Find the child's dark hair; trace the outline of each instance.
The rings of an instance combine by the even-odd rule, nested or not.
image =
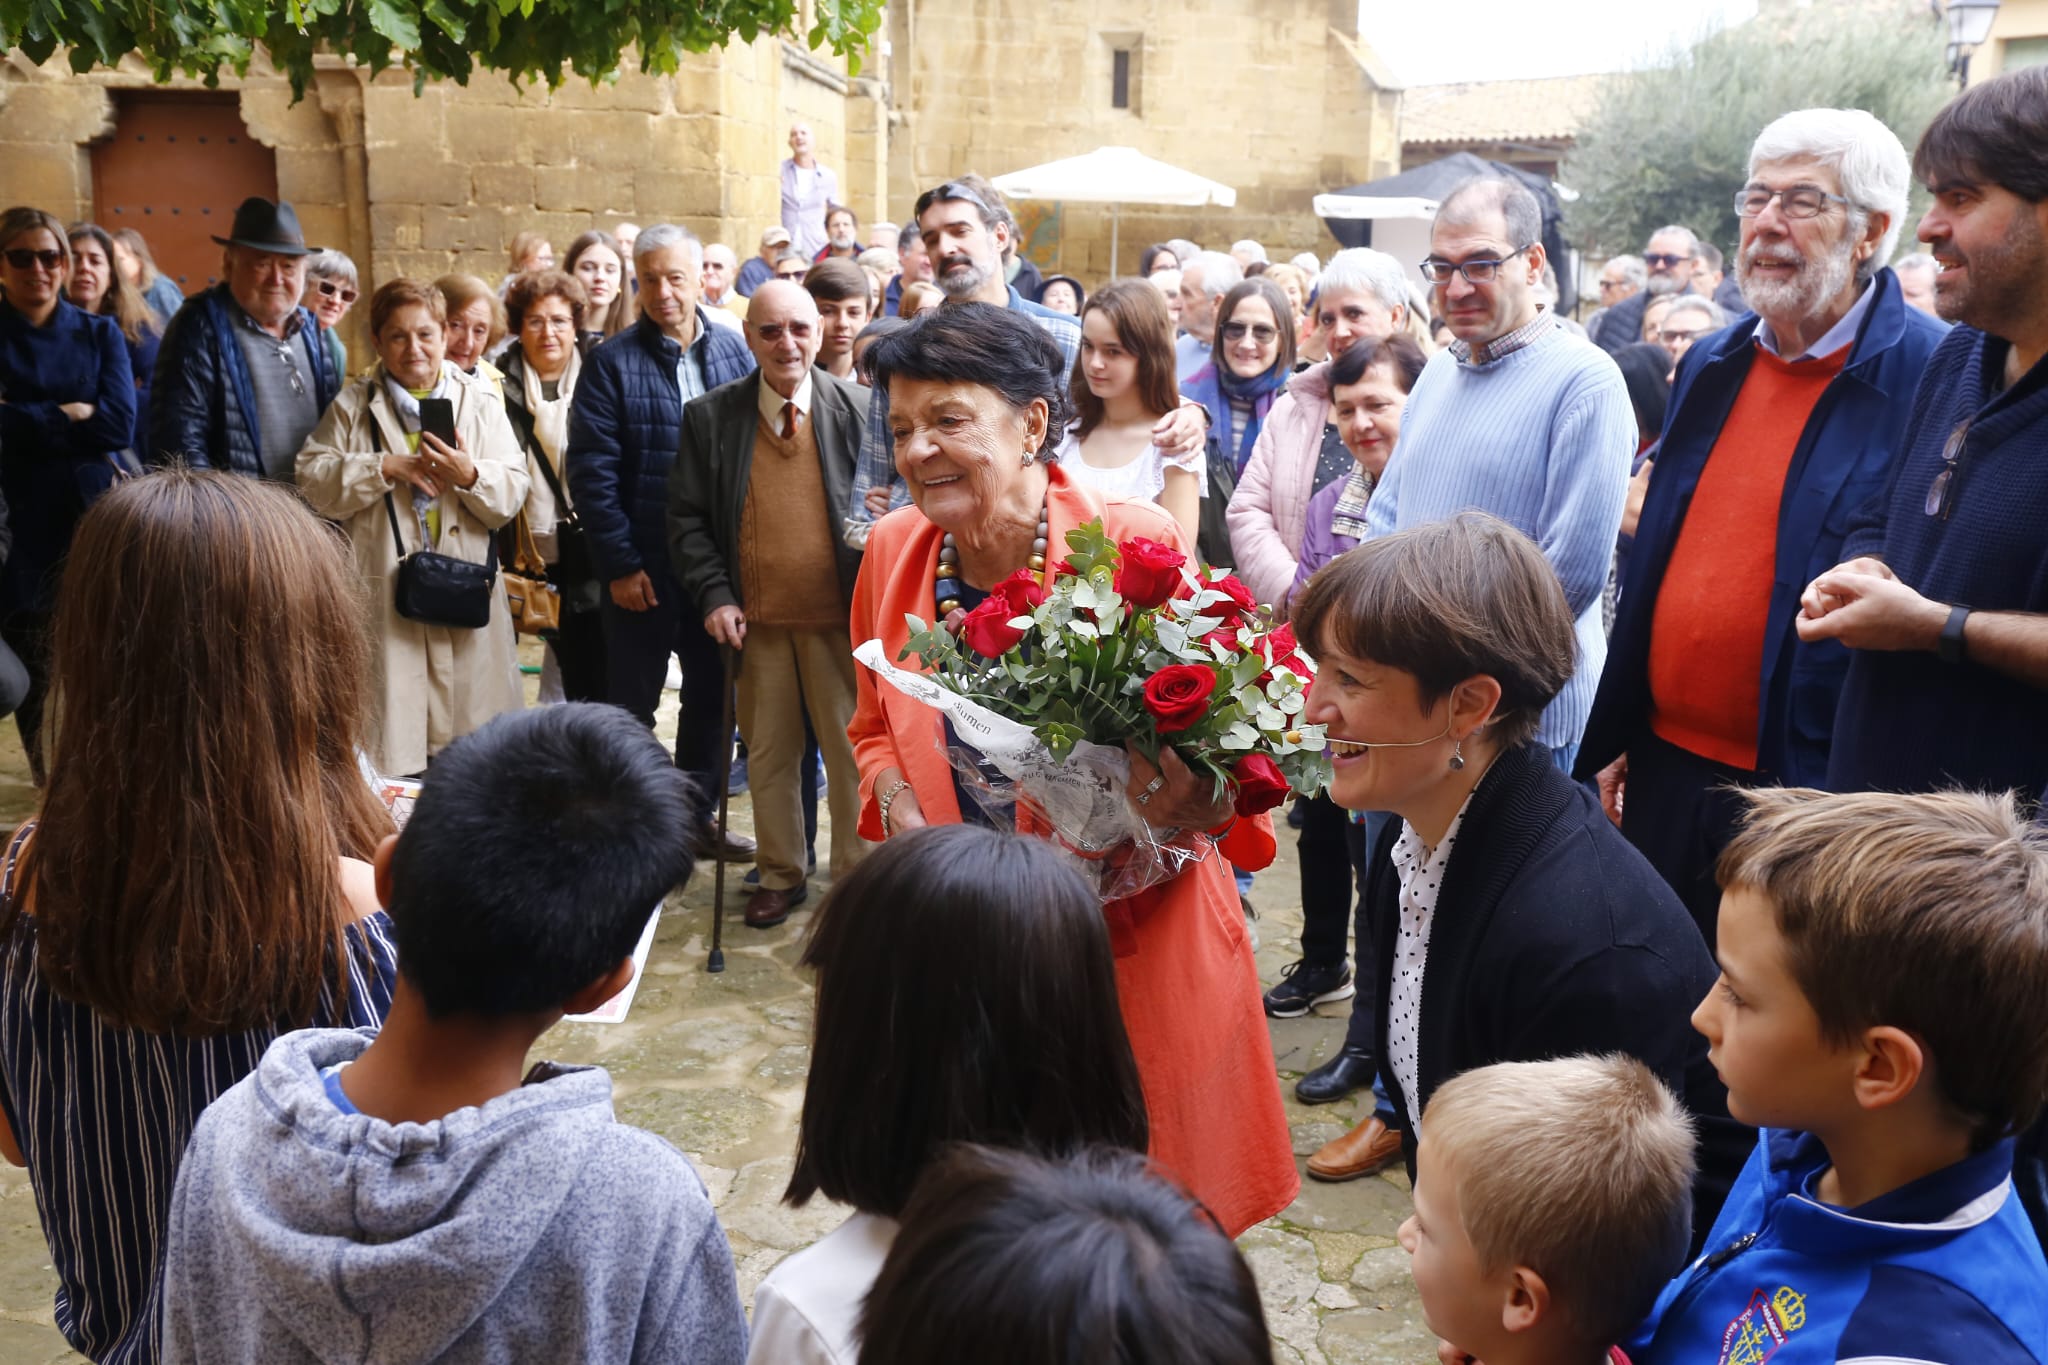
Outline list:
[[[668,891],[687,880],[693,867],[688,833],[696,827],[696,803],[688,783],[650,732],[623,710],[596,704],[567,704],[504,714],[447,747],[434,760],[392,857],[390,907],[402,976],[418,991],[430,1016],[531,1014],[556,1008],[630,955],[649,915]]]
[[[861,1311],[861,1365],[1198,1365],[1271,1365],[1270,1339],[1254,1279],[1231,1241],[1197,1202],[1156,1174],[1135,1154],[1097,1149],[1058,1161],[969,1145],[950,1151],[921,1183],[903,1214],[903,1225]]]
[[[923,1171],[947,1144],[969,1142],[1060,1152],[1098,1143],[1145,1151],[1149,1131],[1140,1082],[1120,1013],[1112,955],[1098,897],[1048,844],[972,826],[931,827],[891,838],[834,887],[820,911],[802,960],[818,972],[813,1048],[788,1202],[799,1206],[818,1193],[878,1216],[897,1217]]]

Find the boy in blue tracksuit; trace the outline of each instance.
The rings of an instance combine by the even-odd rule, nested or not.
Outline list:
[[[1764,1130],[1709,1236],[1703,1256],[1668,1286],[1628,1352],[1636,1364],[1798,1365],[1839,1360],[1987,1365],[2048,1360],[2048,1262],[2011,1187],[2012,1134],[2030,1122],[2048,1090],[2048,836],[2022,821],[2009,796],[1835,794],[1779,789],[1746,793],[1748,819],[1720,862],[1719,981],[1693,1018],[1728,1089],[1731,1114]]]

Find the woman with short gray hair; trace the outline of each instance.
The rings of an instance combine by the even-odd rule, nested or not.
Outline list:
[[[301,301],[312,313],[336,375],[345,378],[348,372],[346,350],[335,329],[359,295],[358,273],[352,258],[336,249],[321,249],[310,254],[306,260],[304,289]]]

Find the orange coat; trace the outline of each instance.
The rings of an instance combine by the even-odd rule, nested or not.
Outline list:
[[[1228,865],[1214,854],[1170,882],[1105,907],[1116,946],[1119,1001],[1140,1074],[1151,1125],[1152,1156],[1201,1198],[1232,1236],[1286,1208],[1300,1189],[1251,949]],[[872,841],[884,838],[874,791],[875,777],[890,766],[901,769],[928,821],[951,824],[961,819],[939,714],[859,668],[857,709],[849,729],[861,775],[861,834]],[[934,620],[934,576],[943,533],[913,508],[904,508],[874,524],[850,613],[852,640],[879,639],[892,662],[907,640],[906,612]],[[1150,503],[1105,501],[1070,482],[1052,465],[1047,532],[1053,563],[1064,555],[1065,532],[1100,517],[1113,540],[1142,536],[1188,551],[1185,537],[1172,517]],[[1232,861],[1254,871],[1270,862],[1276,849],[1270,818],[1237,821],[1224,841]]]

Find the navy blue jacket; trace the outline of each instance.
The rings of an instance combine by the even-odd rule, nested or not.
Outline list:
[[[0,299],[0,432],[0,495],[4,495],[13,543],[0,584],[0,612],[50,609],[60,561],[85,510],[116,478],[115,454],[131,443],[137,394],[128,347],[118,325],[110,318],[88,314],[61,298],[52,317],[40,328]],[[92,404],[93,417],[74,423],[59,406],[70,401]]]
[[[253,388],[240,341],[234,336],[234,302],[225,282],[190,297],[167,325],[158,352],[150,399],[148,449],[152,463],[183,462],[194,467],[222,469],[254,477],[264,476]],[[312,344],[309,348],[318,407],[323,413],[339,391],[341,380],[309,310],[298,308],[299,325]]]
[[[607,583],[644,570],[659,582],[672,581],[666,534],[667,482],[681,444],[683,405],[677,371],[683,348],[644,316],[631,328],[602,343],[585,358],[571,407],[566,460],[568,490],[602,577]],[[712,323],[699,307],[693,351],[702,367],[707,392],[751,373],[756,365],[740,332]]]
[[[1810,1134],[1765,1129],[1696,1262],[1668,1285],[1627,1351],[1636,1365],[1692,1365],[1696,1362],[1770,1362],[1774,1365],[1832,1365],[1836,1362],[1887,1362],[1892,1365],[2032,1365],[2048,1357],[2048,1263],[2007,1183],[2013,1145],[2007,1140],[1853,1209],[1822,1203],[1814,1187],[1831,1162],[1826,1149]]]
[[[1779,515],[1774,574],[1763,653],[1758,768],[1768,779],[1813,787],[1825,782],[1836,708],[1851,653],[1835,641],[1801,643],[1793,627],[1801,594],[1812,579],[1841,562],[1843,542],[1855,516],[1887,487],[1921,374],[1947,328],[1904,302],[1895,274],[1887,267],[1875,276],[1875,291],[1844,369],[1825,389],[1807,422],[1788,469]],[[1576,768],[1583,777],[1596,773],[1648,731],[1650,632],[1662,581],[1698,483],[1754,360],[1756,315],[1748,315],[1691,347],[1679,367],[1655,467],[1632,548],[1607,658]]]
[[[2041,362],[2009,388],[2001,388],[2009,345],[1967,326],[1956,326],[1935,353],[1921,382],[1887,499],[1868,508],[1840,551],[1845,559],[1867,554],[1881,558],[1900,580],[1933,601],[1988,611],[2048,614],[2048,361]],[[2026,798],[2039,798],[2048,782],[2048,726],[2041,723],[2048,693],[1976,663],[1946,664],[1932,653],[1853,651],[1840,705],[1827,785],[1834,790],[1926,791],[1952,785],[1993,791],[2017,788]],[[1925,511],[1931,487],[1943,468],[1943,449],[1965,419],[1970,423],[1941,516]]]
[[[1708,1227],[1755,1141],[1751,1130],[1728,1116],[1725,1092],[1689,1016],[1716,980],[1717,968],[1693,919],[1668,885],[1604,814],[1591,792],[1556,769],[1547,750],[1529,743],[1500,754],[1471,796],[1439,889],[1423,978],[1417,1059],[1418,1094],[1406,1095],[1389,1066],[1382,1069],[1412,1177],[1416,1152],[1412,1115],[1422,1113],[1439,1084],[1469,1069],[1498,1062],[1544,1060],[1584,1053],[1626,1052],[1652,1069],[1696,1117],[1700,1144],[1694,1192],[1696,1236]],[[1376,1055],[1387,1059],[1401,895],[1392,853],[1404,825],[1390,820],[1368,860],[1362,895],[1363,924],[1379,967]]]

